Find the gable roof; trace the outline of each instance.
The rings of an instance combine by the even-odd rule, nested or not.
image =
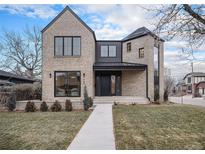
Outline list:
[[[159,38],[160,40],[164,42],[164,40],[160,38],[155,34],[145,27],[140,27],[142,28],[139,28],[124,38],[123,37],[122,41],[126,41],[137,38],[147,35],[151,35],[151,36]]]
[[[92,33],[93,33],[94,38],[96,41],[96,37],[94,32],[81,18],[68,6],[66,6],[52,21],[45,27],[43,28],[41,32],[43,33],[57,20],[60,16],[61,18],[61,16],[65,11],[69,11],[74,17],[76,17],[77,20],[82,24]]]
[[[12,78],[23,80],[31,81],[35,81],[31,79],[25,77],[19,76],[15,74],[1,70],[0,71],[0,76]]]
[[[196,77],[205,77],[205,72],[193,72],[193,76]],[[187,73],[183,79],[184,80],[187,76],[192,75],[192,73],[188,73],[188,75]]]

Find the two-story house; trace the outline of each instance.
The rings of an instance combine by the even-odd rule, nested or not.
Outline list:
[[[192,72],[194,73],[190,73],[186,74],[184,78],[183,77],[185,88],[186,86],[186,93],[188,94],[192,94],[192,93],[196,94],[196,97],[199,93],[200,96],[205,95],[205,73],[203,72]],[[193,90],[195,91],[192,91],[192,84],[193,86]]]
[[[59,14],[42,30],[43,44],[43,67],[42,86],[43,92],[42,97],[44,101],[51,102],[56,100],[63,101],[69,99],[76,104],[82,105],[84,86],[87,86],[88,95],[93,98],[96,103],[101,97],[103,102],[110,101],[118,101],[142,103],[147,103],[154,100],[154,92],[158,92],[162,102],[163,98],[164,87],[163,56],[164,49],[163,45],[164,41],[158,37],[153,33],[144,27],[138,29],[121,40],[97,40],[94,31],[85,23],[67,6],[63,11]]]

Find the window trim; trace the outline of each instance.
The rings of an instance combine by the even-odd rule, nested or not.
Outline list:
[[[81,97],[81,71],[79,70],[80,71],[76,70],[78,71],[54,71],[54,97]],[[79,96],[67,96],[69,95],[61,96],[57,96],[56,93],[56,74],[59,73],[66,73],[67,80],[68,78],[68,73],[70,72],[79,72],[80,74],[80,85]]]
[[[81,40],[81,36],[58,36],[54,36],[54,57],[80,57],[81,55],[81,44],[82,46]],[[55,38],[63,38],[63,53],[62,51],[63,55],[56,55],[56,53],[55,48],[56,50]],[[80,38],[80,54],[78,55],[73,55],[73,38]],[[71,55],[65,55],[64,52],[65,51],[64,48],[64,38],[68,38],[66,37],[70,38],[69,37],[71,38]]]
[[[141,48],[139,48],[138,53],[139,51],[138,57],[139,55],[139,59],[143,59],[145,56],[145,52],[143,53],[143,57],[140,56],[140,50],[142,50],[143,49],[144,51],[144,47]]]
[[[117,45],[100,45],[100,58],[116,58],[117,56]],[[108,55],[109,56],[101,56],[101,48],[102,46],[106,46],[107,47]],[[109,47],[111,46],[115,46],[116,47],[115,54],[116,52],[115,56],[110,56],[110,52]]]
[[[131,42],[127,42],[127,52],[131,52],[132,48],[131,46]],[[130,50],[128,50],[128,45],[130,45]]]

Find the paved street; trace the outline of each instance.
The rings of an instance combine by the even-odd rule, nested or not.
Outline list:
[[[185,95],[187,96],[179,97],[169,97],[169,101],[171,101],[175,103],[179,103],[188,104],[194,105],[201,106],[205,107],[205,99],[203,98],[192,98],[192,96],[190,95]]]
[[[113,128],[112,108],[112,104],[98,104],[90,116],[72,142],[68,148],[68,150],[115,150],[115,142]]]

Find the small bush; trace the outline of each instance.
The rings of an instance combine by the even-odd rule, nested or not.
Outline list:
[[[52,112],[60,112],[62,109],[62,107],[60,103],[56,100],[53,105],[52,105],[50,109],[51,109]]]
[[[119,104],[115,101],[114,100],[114,105],[117,106]]]
[[[164,92],[164,101],[168,101],[168,91],[166,89]]]
[[[86,86],[84,88],[84,100],[83,101],[84,109],[86,112],[89,108],[90,102],[89,104],[89,99]]]
[[[72,103],[70,100],[66,100],[65,105],[65,110],[68,111],[72,111],[73,110]]]
[[[16,103],[15,94],[10,92],[0,92],[0,106],[4,107],[5,108],[10,111],[13,111],[16,107]]]
[[[89,97],[89,107],[92,107],[93,105],[93,101],[92,97]]]
[[[41,112],[45,112],[48,111],[48,105],[46,104],[47,103],[43,101],[40,106],[40,110]]]
[[[26,105],[25,110],[27,112],[35,112],[37,109],[34,102],[28,101]]]
[[[155,88],[154,91],[154,101],[158,101],[159,99],[159,92],[158,88]]]

